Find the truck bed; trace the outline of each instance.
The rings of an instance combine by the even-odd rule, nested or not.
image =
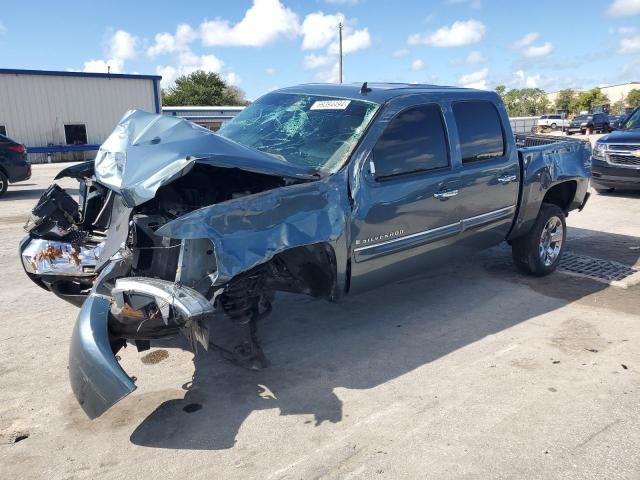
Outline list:
[[[547,194],[562,183],[561,191],[556,190],[554,194],[570,197],[565,213],[582,207],[587,193],[591,174],[591,144],[587,141],[564,137],[524,134],[514,134],[520,165],[520,194],[518,200],[518,209],[515,221],[508,239],[513,239],[525,234],[530,229]]]
[[[576,138],[572,138],[548,135],[526,134],[514,134],[516,145],[519,149],[529,147],[533,147],[553,144],[556,143],[568,142],[589,143],[587,140],[583,140]]]

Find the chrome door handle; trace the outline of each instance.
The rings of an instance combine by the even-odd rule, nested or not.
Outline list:
[[[445,200],[448,198],[458,195],[459,191],[457,189],[453,190],[450,190],[438,192],[433,194],[434,198],[441,200]]]
[[[503,175],[497,178],[498,182],[504,184],[512,182],[516,180],[518,176],[514,175]]]

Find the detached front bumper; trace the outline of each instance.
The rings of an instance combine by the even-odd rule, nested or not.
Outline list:
[[[136,389],[134,382],[124,371],[117,361],[111,347],[108,329],[108,320],[111,300],[98,296],[90,295],[81,307],[72,336],[69,359],[69,374],[71,386],[74,394],[85,413],[92,419],[101,415],[113,405]]]
[[[214,312],[213,305],[203,296],[191,288],[164,280],[149,278],[126,277],[117,279],[111,297],[95,293],[88,296],[79,313],[72,337],[69,360],[69,373],[72,390],[82,408],[91,419],[98,417],[120,400],[136,389],[133,379],[126,374],[117,361],[112,345],[122,345],[125,339],[150,339],[170,336],[182,332],[191,340],[194,350],[196,341],[207,349],[209,339],[207,321]]]

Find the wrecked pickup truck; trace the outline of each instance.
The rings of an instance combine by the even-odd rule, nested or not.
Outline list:
[[[194,347],[217,345],[209,336],[211,322],[231,321],[237,328],[237,344],[218,350],[241,366],[258,370],[268,364],[256,337],[256,321],[269,315],[276,291],[294,292],[332,300],[428,270],[432,265],[471,254],[506,240],[511,244],[516,265],[532,275],[545,275],[556,269],[565,245],[565,215],[585,205],[590,174],[590,144],[555,137],[513,136],[505,109],[494,92],[414,84],[306,85],[278,90],[256,100],[216,134],[180,118],[128,111],[92,161],[64,169],[56,178],[71,177],[79,181],[78,201],[54,183],[39,201],[26,228],[29,234],[19,245],[25,273],[39,286],[81,307],[71,342],[69,364],[71,387],[83,410],[94,419],[136,388],[134,381],[120,366],[114,354],[129,342],[144,350],[156,339],[183,333]]]

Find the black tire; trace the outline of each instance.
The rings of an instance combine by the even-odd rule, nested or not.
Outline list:
[[[573,132],[566,131],[568,132],[565,133],[569,136],[573,135]]]
[[[552,123],[550,126],[551,129],[554,130],[557,128],[557,124],[556,123]]]
[[[566,241],[566,227],[565,214],[558,206],[553,204],[543,203],[533,226],[527,234],[514,240],[512,244],[512,257],[517,267],[526,273],[535,276],[545,276],[555,271],[563,254]],[[551,233],[557,232],[558,220],[562,228],[562,239],[559,245],[552,238]],[[553,232],[549,232],[548,225],[557,227]],[[554,257],[549,256],[548,248],[552,248]],[[549,240],[547,248],[542,250],[544,244]],[[548,237],[543,237],[543,230]]]
[[[6,175],[2,172],[0,170],[0,197],[2,197],[7,190],[8,186],[8,179]]]

